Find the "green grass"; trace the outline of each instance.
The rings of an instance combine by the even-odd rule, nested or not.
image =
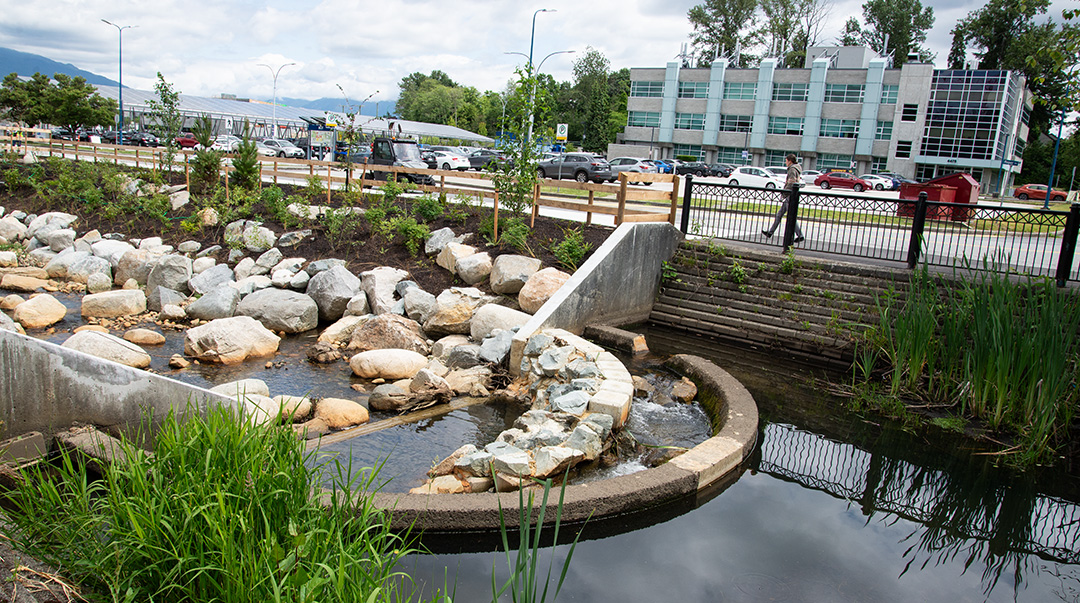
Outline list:
[[[57,474],[41,470],[27,471],[23,485],[12,493],[14,527],[3,529],[18,548],[57,568],[88,590],[83,594],[93,601],[226,602],[309,601],[396,601],[412,597],[403,591],[412,581],[395,569],[399,560],[411,551],[405,538],[390,532],[388,516],[371,504],[369,493],[375,484],[377,470],[356,472],[335,462],[320,469],[328,471],[336,488],[324,495],[319,487],[320,472],[307,469],[304,462],[313,460],[291,431],[252,426],[219,408],[203,419],[190,412],[184,422],[171,414],[162,422],[152,456],[126,440],[122,446],[126,461],[109,465],[101,481],[92,481],[73,455],[62,453]]]

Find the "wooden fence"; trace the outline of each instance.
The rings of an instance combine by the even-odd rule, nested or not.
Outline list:
[[[532,198],[531,225],[543,207],[586,213],[586,224],[592,224],[594,214],[614,216],[616,226],[625,222],[668,222],[674,225],[679,204],[679,176],[658,174],[620,173],[617,182],[600,184],[544,179],[535,186]],[[451,171],[357,163],[351,164],[351,176],[346,163],[260,156],[261,181],[278,184],[280,179],[302,181],[318,177],[326,184],[328,205],[332,190],[349,186],[378,187],[392,174],[398,179],[407,174],[430,175],[435,185],[414,184],[416,189],[441,195],[473,197],[492,201],[497,234],[500,203],[499,194],[490,183],[491,175],[483,172]],[[49,130],[0,127],[0,150],[21,153],[31,151],[35,154],[98,162],[122,163],[157,171],[164,167],[163,147],[141,147],[62,140],[38,136],[48,135]],[[186,181],[190,184],[190,160],[194,152],[188,149],[177,149],[173,169],[183,168]],[[651,190],[628,186],[631,182],[670,183],[671,190]],[[234,169],[229,162],[230,155],[226,154],[222,169],[228,196],[228,173]],[[447,182],[447,178],[477,180],[477,186]],[[563,191],[576,191],[566,195]]]

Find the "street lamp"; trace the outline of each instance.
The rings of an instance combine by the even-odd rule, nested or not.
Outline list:
[[[119,55],[118,63],[119,63],[118,87],[119,123],[116,140],[118,145],[123,145],[123,112],[122,83],[122,30],[135,27],[131,25],[120,26],[101,18],[101,21],[117,28],[119,41],[118,43]]]
[[[532,60],[535,36],[535,30],[536,16],[541,12],[556,12],[555,9],[539,9],[533,13],[530,43],[530,49],[528,57],[528,65],[531,75],[532,67]]]
[[[277,139],[278,129],[276,118],[276,82],[279,74],[282,69],[287,66],[295,65],[298,63],[292,62],[281,65],[275,71],[270,65],[264,64],[258,64],[258,66],[263,66],[267,68],[271,71],[273,78],[273,133],[272,137]]]
[[[534,105],[537,83],[536,77],[534,75],[532,89],[530,95],[530,100],[529,104],[530,108],[529,119],[529,126],[526,141],[531,144],[531,139],[533,132],[534,118],[535,116]],[[564,50],[562,51],[558,51],[548,54],[540,63],[537,67],[536,72],[538,73],[545,61],[551,57],[560,54],[571,54],[577,52],[573,50]]]

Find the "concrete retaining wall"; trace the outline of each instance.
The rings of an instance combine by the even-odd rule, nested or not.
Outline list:
[[[662,264],[673,255],[683,237],[681,231],[666,223],[623,223],[602,245],[518,332],[513,341],[510,362],[510,373],[517,374],[525,343],[531,335],[543,328],[559,328],[580,335],[587,326],[602,324],[617,325],[645,321],[651,312],[660,280]]]
[[[721,426],[715,435],[682,455],[659,467],[632,474],[566,488],[563,511],[563,522],[572,523],[638,511],[698,492],[717,482],[746,458],[752,451],[756,440],[758,417],[756,404],[751,394],[730,374],[700,357],[681,355],[670,359],[669,366],[693,379],[699,388],[699,396]],[[430,529],[444,532],[494,530],[499,529],[499,504],[505,509],[517,509],[519,493],[439,494],[402,494],[380,493],[375,496],[375,504],[392,512],[395,529]],[[558,495],[551,495],[547,517],[553,522]],[[519,520],[515,511],[504,515],[508,526],[516,526]]]
[[[39,431],[49,437],[77,423],[90,423],[112,434],[124,433],[133,436],[138,432],[146,410],[156,415],[162,415],[172,408],[182,412],[191,403],[201,409],[212,403],[235,405],[234,401],[200,388],[9,331],[0,331],[0,439],[32,431]]]

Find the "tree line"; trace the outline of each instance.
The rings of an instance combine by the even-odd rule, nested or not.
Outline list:
[[[100,96],[93,85],[86,82],[83,77],[74,77],[61,73],[55,73],[52,79],[40,72],[25,80],[15,73],[9,73],[0,85],[0,115],[14,122],[27,125],[50,124],[65,128],[72,132],[80,128],[113,125],[117,111],[117,104],[115,100]]]

